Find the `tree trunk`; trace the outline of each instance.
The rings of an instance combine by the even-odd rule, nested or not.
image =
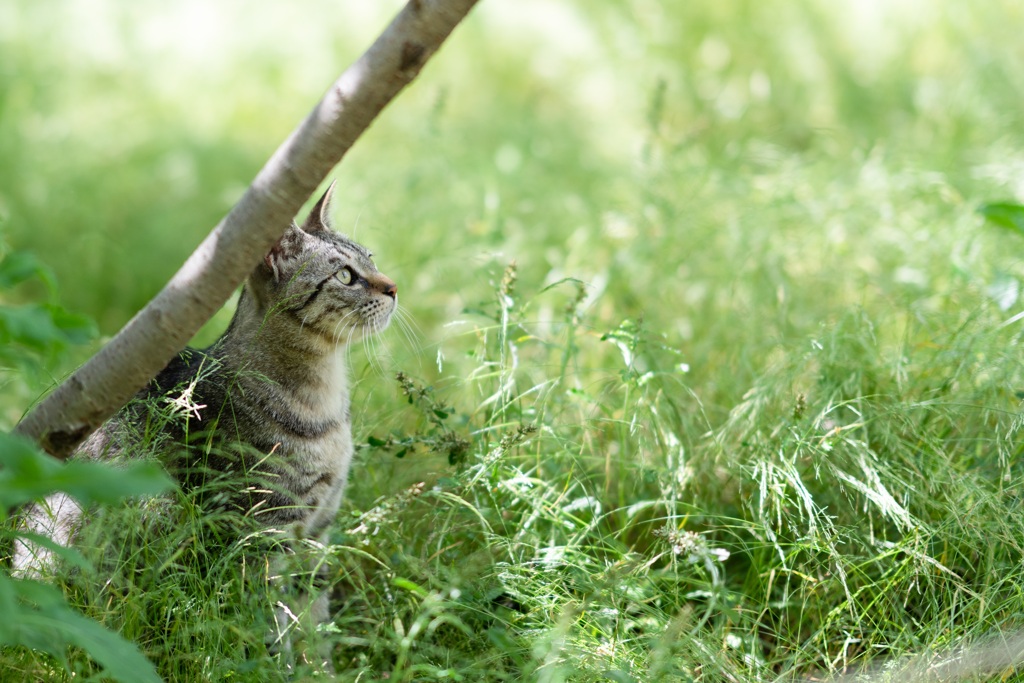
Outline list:
[[[65,460],[84,439],[125,404],[142,386],[158,373],[224,303],[279,238],[303,204],[384,107],[418,74],[421,68],[477,0],[410,0],[374,44],[337,80],[304,121],[275,152],[238,203],[197,248],[166,286],[102,349],[29,412],[14,431],[37,441],[46,452]]]

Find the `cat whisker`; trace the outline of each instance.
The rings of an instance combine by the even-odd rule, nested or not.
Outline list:
[[[389,320],[387,317],[375,317],[373,324],[371,344],[374,346],[375,354],[378,360],[378,364],[382,377],[384,373],[381,359],[386,359],[390,364],[394,365],[394,358],[388,346],[380,335],[387,327]]]
[[[362,346],[364,355],[368,364],[376,373],[376,368],[374,364],[375,358],[371,348],[370,349],[368,337],[364,335],[360,341]]]
[[[341,349],[344,356],[346,367],[351,367],[351,351],[352,345],[347,343],[343,344],[339,344],[339,348]]]
[[[407,345],[410,351],[414,353],[419,353],[422,349],[421,341],[422,337],[410,324],[410,319],[408,314],[404,309],[397,308],[393,317],[398,326]]]
[[[421,338],[424,336],[422,330],[407,309],[400,304],[396,304],[396,317],[398,317],[410,327],[417,338]]]
[[[332,336],[337,342],[348,341],[341,336],[344,331],[346,326],[344,324],[346,320],[355,315],[356,311],[351,309],[350,311],[340,318],[335,325]]]
[[[363,336],[362,341],[365,354],[368,362],[375,374],[381,377],[384,376],[383,368],[379,361],[375,346],[377,342],[373,334],[368,334]]]

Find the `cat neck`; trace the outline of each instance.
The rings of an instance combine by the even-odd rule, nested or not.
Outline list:
[[[271,381],[308,406],[332,406],[337,400],[347,398],[347,370],[342,344],[331,342],[302,325],[301,320],[287,310],[265,310],[253,296],[243,289],[234,317],[224,335],[215,343],[216,355],[227,368],[238,372],[240,381]]]

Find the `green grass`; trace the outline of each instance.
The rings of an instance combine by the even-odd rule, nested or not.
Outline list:
[[[1024,16],[1013,3],[727,3],[704,7],[639,2],[483,3],[339,168],[338,225],[371,247],[419,331],[410,339],[395,327],[372,352],[352,350],[358,451],[349,494],[325,554],[339,592],[330,641],[339,681],[762,681],[846,672],[1024,630],[1024,533],[1021,443],[1023,238],[984,222],[976,209],[989,201],[1024,201],[1024,62],[1018,35]],[[167,12],[154,2],[97,13],[125,19],[107,47],[48,1],[0,9],[0,229],[11,248],[32,250],[55,271],[65,307],[94,318],[111,335],[155,292],[239,195],[264,159],[385,20],[326,2],[306,15],[229,15],[247,31],[185,47],[133,38],[135,27]],[[262,639],[275,591],[244,542],[210,553],[205,542],[215,524],[182,499],[170,530],[155,527],[142,504],[99,512],[96,570],[67,577],[69,601],[139,644],[169,681],[283,680]],[[0,652],[4,680],[46,679],[55,662],[33,652]],[[9,427],[45,384],[8,373],[0,408]],[[199,335],[207,343],[224,328],[228,309]],[[89,675],[95,665],[71,652],[71,668]],[[91,349],[51,368],[58,378]],[[7,296],[12,301],[39,298],[28,288]]]

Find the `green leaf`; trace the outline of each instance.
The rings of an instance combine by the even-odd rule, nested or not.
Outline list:
[[[125,682],[157,683],[160,679],[154,667],[133,644],[70,608],[65,602],[62,593],[51,586],[31,580],[16,580],[0,573],[0,640],[0,645],[28,647],[46,652],[66,663],[66,650],[70,645],[81,648],[103,667],[105,678]],[[156,463],[133,463],[121,468],[85,461],[61,462],[38,451],[34,443],[14,435],[0,433],[0,513],[15,506],[39,499],[57,491],[65,491],[86,505],[96,502],[113,502],[129,495],[147,495],[159,493],[170,485],[170,480]],[[27,532],[17,531],[13,534],[56,552],[77,566],[87,566],[86,560],[76,551],[59,546],[50,540]]]
[[[1024,234],[1024,205],[1012,202],[995,202],[982,205],[978,211],[988,221],[1000,227]]]
[[[17,307],[0,306],[0,339],[9,344],[19,344],[37,351],[44,351],[53,346],[64,343],[65,336],[57,326],[47,307],[40,305],[26,305]]]
[[[24,646],[49,653],[63,660],[67,646],[79,646],[104,668],[104,677],[127,683],[159,683],[161,679],[152,663],[148,661],[135,645],[70,608],[64,601],[63,595],[52,586],[29,580],[15,580],[0,574],[0,604],[7,608],[4,619],[0,620],[0,644]]]
[[[54,347],[62,347],[69,343],[84,343],[96,335],[95,324],[87,317],[71,313],[58,306],[29,304],[21,306],[0,306],[0,338],[9,343],[16,343],[41,351]]]
[[[59,306],[53,305],[46,306],[54,324],[62,333],[66,341],[73,344],[80,344],[88,342],[97,335],[97,329],[95,324],[89,317],[71,312]]]
[[[387,442],[372,435],[369,435],[367,439],[368,445],[372,447],[377,448],[384,446]]]
[[[83,505],[98,503],[113,503],[127,496],[157,495],[171,487],[173,483],[159,465],[151,462],[136,462],[117,467],[94,462],[77,460],[65,463],[39,452],[31,442],[9,434],[0,434],[0,508],[6,509],[40,499],[57,491],[65,491]]]
[[[56,282],[52,272],[32,254],[27,252],[15,251],[7,255],[0,263],[0,290],[6,290],[32,278],[38,278],[45,284],[52,296],[56,290]]]

